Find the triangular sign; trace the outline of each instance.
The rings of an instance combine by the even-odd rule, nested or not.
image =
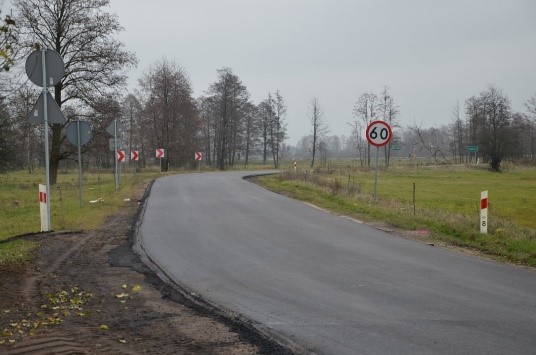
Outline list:
[[[60,108],[49,92],[47,92],[47,119],[49,124],[55,123],[62,124],[66,122],[66,120],[61,111]],[[31,112],[27,119],[27,123],[44,123],[44,110],[43,93],[41,93]]]

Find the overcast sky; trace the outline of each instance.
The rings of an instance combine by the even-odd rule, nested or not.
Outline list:
[[[255,104],[267,97],[268,93],[280,90],[287,103],[288,143],[293,144],[310,131],[307,113],[312,97],[318,97],[331,133],[349,135],[353,106],[359,95],[365,92],[379,93],[387,84],[401,112],[400,123],[404,126],[415,124],[430,127],[449,123],[452,117],[451,110],[459,99],[461,106],[468,97],[478,94],[492,84],[501,89],[509,96],[515,110],[523,110],[523,102],[536,93],[536,0],[415,0],[411,1],[305,0],[156,0],[148,1],[111,0],[111,12],[116,13],[125,29],[119,37],[130,51],[135,52],[139,60],[138,68],[131,72],[131,87],[135,85],[142,72],[162,58],[175,61],[186,70],[193,85],[195,96],[200,96],[217,77],[216,69],[229,66],[247,87]]]

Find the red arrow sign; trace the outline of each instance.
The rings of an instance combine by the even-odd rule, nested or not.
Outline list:
[[[122,162],[124,160],[125,156],[125,154],[123,150],[118,150],[117,153],[117,158],[118,162]]]
[[[202,159],[202,153],[200,152],[195,152],[195,160],[197,161],[201,161]]]
[[[165,156],[165,152],[164,149],[156,149],[156,158],[163,158]]]
[[[132,150],[131,153],[131,161],[137,161],[139,157],[138,151],[136,150]]]

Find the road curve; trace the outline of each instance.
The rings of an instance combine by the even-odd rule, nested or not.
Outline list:
[[[386,233],[270,192],[242,179],[243,172],[177,175],[158,179],[152,188],[140,228],[141,243],[149,257],[177,283],[182,284],[211,301],[261,324],[266,328],[316,352],[332,354],[388,353],[511,354],[534,354],[536,347],[536,273],[532,270],[500,264],[425,245]]]

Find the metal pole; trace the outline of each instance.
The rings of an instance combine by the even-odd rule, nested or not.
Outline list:
[[[46,78],[46,48],[41,49],[42,57],[43,86],[44,126],[45,150],[45,163],[46,185],[46,197],[47,219],[47,231],[51,231],[51,220],[50,197],[50,182],[49,159],[49,148],[48,125],[48,119],[47,94],[48,92]]]
[[[78,118],[77,123],[78,144],[78,157],[79,177],[79,207],[82,208],[82,191],[83,187],[82,172],[81,151],[81,143],[80,122],[80,118]]]
[[[114,162],[115,182],[115,186],[117,190],[119,186],[118,173],[118,167],[117,156],[118,152],[117,139],[117,122],[114,118]]]
[[[376,156],[375,173],[374,192],[374,201],[377,202],[377,188],[378,174],[378,170],[379,162],[378,164],[379,156],[379,147],[377,147]]]

